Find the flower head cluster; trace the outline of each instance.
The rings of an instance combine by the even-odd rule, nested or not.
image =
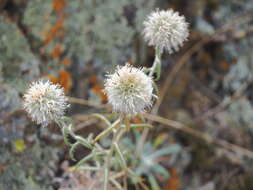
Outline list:
[[[188,24],[185,20],[185,16],[180,16],[178,12],[174,12],[172,9],[165,11],[160,11],[158,10],[151,13],[144,22],[144,31],[143,29],[144,38],[148,43],[150,45],[157,47],[158,47],[162,52],[164,48],[166,50],[170,53],[173,53],[174,51],[178,51],[179,49],[183,44],[183,42],[187,40],[189,33],[188,28]]]
[[[58,85],[54,84],[49,81],[48,81],[38,80],[40,81],[33,82],[30,86],[30,87],[26,92],[24,96],[24,105],[23,103],[24,108],[31,118],[34,121],[38,124],[43,124],[41,125],[46,126],[51,122],[58,119],[63,116],[66,109],[69,105],[68,105],[66,96],[64,94],[64,90]]]
[[[121,114],[121,115],[134,116],[138,113],[144,111],[148,107],[152,106],[152,99],[153,93],[152,78],[148,76],[144,73],[142,69],[135,68],[128,64],[122,67],[118,66],[114,74],[109,75],[105,82],[105,90],[104,90],[108,97],[109,103],[113,106],[113,110]]]

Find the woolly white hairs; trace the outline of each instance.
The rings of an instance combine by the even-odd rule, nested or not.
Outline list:
[[[178,51],[181,46],[182,46],[184,41],[186,41],[189,35],[188,27],[188,23],[185,21],[185,17],[184,16],[180,16],[178,12],[174,12],[172,9],[165,11],[160,11],[158,10],[151,13],[144,22],[144,28],[143,33],[145,41],[147,41],[149,45],[157,47],[158,47],[162,52],[164,48],[166,50],[170,53],[173,53],[174,51]]]
[[[38,124],[43,124],[41,125],[46,126],[51,122],[60,118],[64,115],[65,109],[69,106],[67,103],[67,98],[65,97],[63,89],[58,85],[52,83],[48,81],[43,82],[43,80],[41,80],[31,83],[30,87],[26,92],[24,96],[24,102],[23,104],[24,108],[31,118],[34,121]]]
[[[113,106],[113,110],[121,114],[121,115],[134,116],[140,112],[145,111],[145,108],[150,107],[152,104],[153,89],[152,82],[152,78],[145,74],[142,69],[135,68],[128,64],[122,67],[118,66],[114,74],[108,75],[105,84],[105,90],[104,90],[108,97],[109,103]]]

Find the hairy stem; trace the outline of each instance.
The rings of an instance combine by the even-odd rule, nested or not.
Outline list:
[[[159,47],[156,47],[155,52],[155,59],[151,68],[150,69],[149,75],[151,78],[157,69],[157,67],[161,67],[161,52]],[[156,76],[156,80],[158,80],[160,77],[161,76]],[[161,69],[159,68],[158,68],[159,70]],[[160,75],[159,73],[158,75]]]
[[[110,167],[111,167],[110,165],[113,153],[115,146],[119,141],[121,137],[124,133],[125,132],[125,128],[121,128],[120,125],[113,134],[113,137],[109,151],[107,155],[105,163],[104,176],[104,189],[102,190],[108,190],[108,186],[110,171]],[[120,119],[120,124],[122,123],[122,119]]]

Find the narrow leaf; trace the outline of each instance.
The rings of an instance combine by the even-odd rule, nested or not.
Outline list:
[[[100,114],[92,114],[89,116],[97,118],[103,121],[104,123],[105,121],[105,123],[108,127],[112,125],[111,124],[109,120],[104,116]]]
[[[118,123],[121,121],[119,119],[117,120],[111,125],[110,126],[110,127],[103,131],[98,135],[96,137],[94,140],[94,142],[96,142],[101,138],[107,136],[114,128],[118,126]]]

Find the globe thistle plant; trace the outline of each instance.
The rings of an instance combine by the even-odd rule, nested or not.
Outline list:
[[[134,67],[127,63],[125,66],[118,66],[115,72],[106,76],[104,91],[108,98],[109,104],[113,106],[113,111],[120,114],[116,118],[106,117],[105,115],[96,113],[87,115],[88,119],[93,117],[102,121],[106,125],[105,129],[95,136],[91,133],[86,137],[76,134],[73,129],[74,123],[69,117],[64,116],[64,112],[68,106],[67,99],[61,87],[48,81],[39,80],[32,83],[24,96],[24,108],[31,118],[36,123],[45,126],[54,121],[58,124],[62,132],[64,142],[70,147],[69,152],[71,159],[75,160],[75,151],[77,147],[83,146],[90,150],[88,155],[77,162],[73,169],[81,168],[89,171],[103,173],[103,178],[99,184],[103,184],[103,190],[108,190],[111,184],[119,189],[123,189],[122,184],[124,185],[124,189],[126,189],[128,181],[142,185],[142,181],[143,170],[149,173],[154,170],[162,174],[167,174],[161,166],[152,162],[157,155],[163,155],[171,150],[166,148],[156,152],[149,157],[142,157],[148,130],[153,127],[144,121],[141,123],[131,123],[130,117],[132,117],[152,106],[152,98],[156,97],[153,93],[153,87],[155,87],[153,80],[159,80],[161,71],[161,56],[164,49],[170,53],[178,50],[189,35],[188,28],[188,23],[186,23],[185,18],[172,10],[166,11],[157,11],[153,12],[149,15],[144,23],[144,28],[143,32],[145,40],[151,45],[155,46],[156,54],[152,67],[144,69]],[[129,162],[128,157],[129,152],[125,146],[120,147],[121,141],[127,131],[132,130],[141,128],[145,129],[142,134],[135,149],[132,150],[139,156],[133,158],[140,160],[136,162]],[[103,138],[109,138],[111,143],[104,143]],[[148,175],[150,182],[154,182],[154,176]],[[140,167],[135,164],[140,162]],[[156,184],[155,189],[160,188]],[[136,171],[133,167],[137,167]]]
[[[61,118],[63,116],[66,109],[69,105],[68,105],[66,96],[64,95],[64,91],[59,85],[51,83],[50,81],[46,81],[40,80],[35,82],[31,83],[30,87],[26,92],[24,96],[24,102],[23,104],[24,108],[31,118],[34,121],[38,124],[40,124],[44,126],[46,126],[51,122]]]
[[[109,75],[105,82],[105,90],[104,90],[108,97],[109,103],[113,106],[113,110],[121,114],[121,115],[134,116],[138,113],[143,111],[152,105],[153,88],[152,83],[153,83],[152,78],[144,73],[142,69],[136,68],[128,64],[122,67],[118,66],[114,74]]]
[[[180,16],[178,12],[174,12],[172,9],[165,11],[161,10],[163,11],[158,10],[151,13],[144,22],[144,28],[143,33],[145,41],[147,41],[149,45],[154,46],[160,49],[160,51],[167,50],[170,54],[174,52],[174,51],[178,51],[179,49],[183,44],[183,42],[187,40],[189,33],[188,28],[188,24],[185,20],[185,16]]]

